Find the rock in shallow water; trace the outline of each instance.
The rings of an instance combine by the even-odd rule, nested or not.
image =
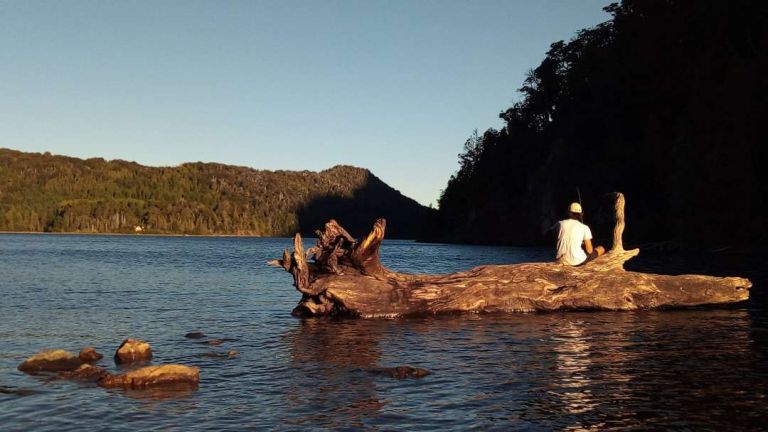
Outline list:
[[[207,336],[203,333],[198,331],[196,332],[192,332],[185,334],[185,338],[196,339],[200,339],[205,337]]]
[[[384,368],[379,368],[370,370],[371,372],[379,375],[388,376],[394,378],[402,379],[407,378],[421,378],[426,376],[430,374],[429,370],[407,366],[396,366],[398,367]]]
[[[82,349],[79,354],[78,358],[84,362],[95,362],[103,358],[103,355],[97,352],[94,347],[89,346]]]
[[[117,375],[109,375],[105,376],[99,380],[98,385],[105,387],[122,387],[128,389],[141,389],[175,387],[197,387],[199,383],[199,368],[195,367],[175,364],[168,364],[170,365],[147,366]]]
[[[209,352],[196,355],[202,358],[223,359],[231,359],[237,357],[238,352],[234,350],[231,350],[226,353],[214,352]]]
[[[42,372],[54,372],[75,370],[84,363],[81,359],[69,352],[61,349],[49,350],[42,351],[32,356],[23,362],[18,366],[18,370],[30,374],[36,374]]]
[[[35,390],[20,388],[0,386],[0,394],[3,394],[19,396],[27,396],[32,395],[37,393]]]
[[[110,374],[105,369],[91,365],[86,363],[81,365],[79,368],[69,371],[63,371],[59,373],[59,377],[65,379],[73,379],[94,382]]]
[[[150,345],[147,342],[135,339],[129,338],[124,340],[117,350],[114,357],[116,363],[119,364],[146,361],[152,360],[152,354]]]

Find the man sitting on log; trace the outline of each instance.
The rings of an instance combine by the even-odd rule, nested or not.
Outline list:
[[[583,217],[582,206],[575,202],[570,204],[568,211],[569,217],[566,219],[558,222],[557,260],[564,264],[576,266],[583,264],[606,253],[603,246],[592,247],[592,234],[590,228],[583,223]]]

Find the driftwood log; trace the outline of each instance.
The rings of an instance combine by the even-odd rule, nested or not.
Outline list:
[[[751,282],[746,278],[693,275],[670,276],[626,271],[623,264],[639,253],[638,249],[624,250],[622,240],[624,225],[624,196],[618,192],[615,196],[615,224],[612,249],[604,255],[581,266],[571,266],[555,262],[480,266],[467,271],[444,275],[408,274],[391,271],[380,263],[380,246],[384,238],[386,223],[384,219],[377,220],[369,234],[360,240],[354,238],[334,220],[327,222],[323,230],[317,230],[318,244],[305,252],[299,233],[294,238],[294,252],[285,250],[282,259],[271,261],[270,265],[279,266],[294,276],[294,286],[303,295],[293,314],[299,316],[345,315],[364,317],[389,317],[462,312],[524,312],[570,310],[629,310],[664,307],[679,307],[736,302],[748,299]]]

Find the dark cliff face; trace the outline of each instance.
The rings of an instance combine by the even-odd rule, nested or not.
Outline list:
[[[368,171],[350,167],[335,167],[320,174],[330,174],[328,173],[340,174],[353,180],[356,186],[346,194],[328,194],[315,197],[304,204],[298,212],[299,230],[303,235],[314,236],[314,232],[329,220],[334,219],[347,228],[352,235],[358,237],[367,234],[375,220],[384,217],[387,221],[387,236],[391,238],[415,239],[422,236],[422,230],[428,218],[434,211],[419,204],[414,200],[405,196],[385,183]]]
[[[607,8],[615,17],[607,23],[582,31],[570,42],[555,42],[540,65],[532,70],[520,91],[523,99],[500,115],[506,127],[470,137],[460,158],[460,170],[451,178],[441,198],[435,239],[506,244],[532,244],[545,242],[541,230],[563,216],[567,203],[578,200],[578,187],[587,213],[587,223],[601,226],[611,213],[603,210],[605,193],[622,190],[627,196],[627,239],[636,243],[672,240],[698,247],[768,242],[767,122],[768,84],[768,2],[702,2],[690,0],[627,1]]]
[[[97,159],[81,159],[0,149],[0,230],[10,231],[87,232],[133,232],[140,226],[143,232],[185,234],[235,234],[269,236],[286,236],[298,231],[311,234],[329,218],[349,221],[349,226],[362,229],[351,234],[363,235],[377,217],[391,218],[392,236],[398,238],[417,238],[424,218],[431,211],[394,190],[365,169],[348,166],[337,166],[321,172],[299,171],[268,171],[210,163],[187,163],[174,167],[147,167],[132,162]]]

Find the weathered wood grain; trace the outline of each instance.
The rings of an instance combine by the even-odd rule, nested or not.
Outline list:
[[[746,278],[696,275],[669,276],[625,271],[624,262],[639,254],[639,249],[624,251],[622,240],[624,225],[624,196],[617,192],[616,197],[613,247],[604,255],[582,266],[570,266],[554,262],[480,266],[467,271],[444,275],[421,275],[393,272],[382,265],[379,256],[386,228],[385,219],[376,220],[369,234],[360,240],[356,240],[334,220],[327,222],[322,230],[317,231],[318,243],[305,253],[299,235],[294,238],[294,253],[284,252],[283,259],[269,262],[285,269],[294,276],[294,285],[302,294],[302,298],[292,313],[303,316],[346,315],[365,317],[392,317],[429,314],[472,312],[523,312],[573,310],[629,310],[666,307],[679,307],[736,302],[747,299],[752,283]]]

